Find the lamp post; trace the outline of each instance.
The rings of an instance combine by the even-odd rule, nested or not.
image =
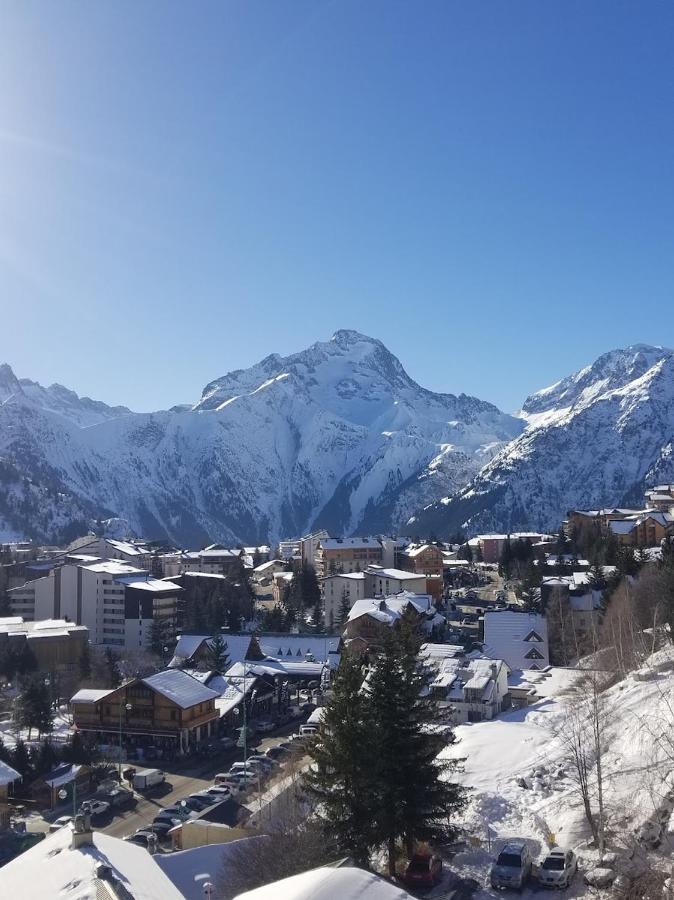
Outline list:
[[[120,785],[122,781],[122,757],[123,753],[122,740],[122,710],[131,711],[133,707],[130,703],[123,704],[120,696],[119,709],[119,752],[118,775]]]

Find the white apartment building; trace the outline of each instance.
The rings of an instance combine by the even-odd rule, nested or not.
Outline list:
[[[329,576],[323,580],[322,586],[324,605],[324,617],[327,625],[333,625],[339,622],[341,608],[344,601],[348,602],[350,610],[357,601],[362,600],[367,596],[365,586],[365,572],[353,572]]]
[[[146,571],[115,560],[100,560],[83,564],[70,564],[54,568],[48,575],[34,580],[8,592],[13,615],[22,616],[27,622],[49,619],[63,619],[88,627],[91,643],[130,650],[148,647],[150,642],[152,625],[155,620],[163,622],[168,633],[174,632],[177,622],[178,598],[183,589],[174,583],[155,579]]]
[[[503,660],[478,658],[469,660],[451,656],[443,658],[430,656],[426,661],[437,673],[430,685],[431,692],[438,700],[439,707],[445,711],[448,721],[454,724],[491,720],[509,703],[508,692],[508,668]]]
[[[426,576],[407,571],[373,565],[360,572],[348,572],[329,576],[323,579],[322,586],[325,619],[326,623],[338,622],[341,607],[344,600],[348,601],[350,609],[358,601],[365,598],[388,597],[406,591],[415,594],[426,594]]]

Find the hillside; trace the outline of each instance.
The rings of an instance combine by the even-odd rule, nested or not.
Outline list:
[[[576,703],[568,693],[576,678],[573,670],[552,669],[548,675],[533,673],[541,699],[531,707],[503,714],[495,721],[459,726],[456,730],[457,743],[443,752],[448,758],[466,758],[461,782],[473,789],[465,821],[467,833],[482,842],[482,848],[461,853],[453,860],[460,875],[475,878],[484,888],[476,898],[498,895],[485,885],[490,862],[506,838],[520,837],[528,841],[536,859],[543,855],[551,834],[560,847],[575,850],[585,871],[597,863],[597,852],[586,844],[591,837],[564,737],[569,733],[568,710]],[[649,658],[640,672],[631,673],[601,694],[602,720],[605,724],[602,746],[603,781],[609,851],[617,858],[611,865],[616,873],[667,870],[674,850],[674,782],[671,775],[673,757],[671,740],[658,739],[663,732],[670,733],[674,723],[670,699],[674,686],[674,653],[670,646]],[[579,876],[568,896],[583,896],[588,892]],[[596,810],[596,779],[592,776],[590,790]],[[545,896],[533,887],[526,894]]]

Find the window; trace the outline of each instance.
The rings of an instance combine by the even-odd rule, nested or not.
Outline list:
[[[176,721],[177,719],[177,711],[175,710],[171,710],[170,713],[170,718],[172,721]]]
[[[535,648],[531,648],[525,655],[525,659],[536,660],[541,660],[545,657]]]
[[[543,643],[542,639],[536,631],[532,630],[524,639],[525,642],[538,642]]]

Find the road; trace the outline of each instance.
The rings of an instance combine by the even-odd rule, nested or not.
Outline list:
[[[96,829],[116,837],[124,837],[151,823],[161,809],[174,804],[191,794],[212,786],[215,774],[228,771],[233,762],[243,758],[241,751],[222,751],[202,760],[195,761],[176,772],[170,772],[165,768],[167,778],[163,794],[161,789],[147,797],[138,796],[137,805],[127,810],[115,811],[114,817],[96,824]],[[287,739],[288,734],[297,729],[298,723],[296,722],[261,739],[249,753],[264,753],[266,749]]]

